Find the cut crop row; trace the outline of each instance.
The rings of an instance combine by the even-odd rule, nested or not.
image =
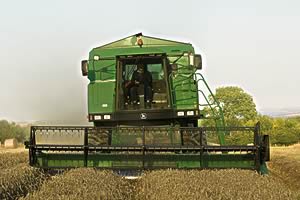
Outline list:
[[[133,191],[131,185],[124,179],[110,171],[103,171],[92,169],[83,168],[71,170],[61,175],[53,176],[52,179],[44,183],[40,189],[29,195],[24,199],[29,200],[60,200],[66,199],[70,200],[85,199],[111,199],[109,200],[118,199],[132,199],[133,195]]]
[[[26,164],[19,164],[17,165],[9,168],[3,169],[0,171],[0,199],[3,200],[10,200],[25,196],[29,193],[34,191],[35,190],[43,183],[46,178],[46,176],[38,169],[37,169],[30,167]]]
[[[138,182],[136,189],[136,199],[146,199],[150,200],[159,199],[180,199],[191,200],[195,199],[199,200],[203,199],[207,200],[222,199],[233,199],[238,200],[253,199],[260,200],[270,199],[274,200],[278,199],[297,199],[296,195],[284,185],[282,184],[276,179],[271,176],[262,176],[253,171],[233,169],[229,169],[225,170],[201,170],[203,171],[195,170],[188,171],[178,170],[162,170],[145,173]]]
[[[20,153],[0,153],[0,170],[7,168],[13,167],[21,163],[28,163],[28,153],[24,152]]]

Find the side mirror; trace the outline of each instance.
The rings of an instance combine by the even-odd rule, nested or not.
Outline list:
[[[81,63],[81,68],[82,74],[83,76],[87,76],[88,74],[88,61],[86,60],[82,60]]]
[[[196,69],[201,70],[202,68],[202,59],[200,54],[195,54],[194,57],[194,65]]]

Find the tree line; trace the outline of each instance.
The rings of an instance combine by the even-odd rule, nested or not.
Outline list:
[[[22,143],[28,138],[29,134],[29,126],[27,127],[23,127],[19,125],[14,122],[9,122],[5,120],[0,120],[0,140],[3,145],[5,143],[3,142],[7,139],[15,138],[19,143]]]
[[[236,127],[237,126],[254,126],[258,122],[260,122],[261,128],[261,133],[270,135],[270,141],[272,145],[289,145],[294,144],[300,142],[300,117],[287,118],[279,117],[272,117],[258,113],[252,96],[244,91],[242,88],[234,86],[229,86],[227,87],[220,87],[216,89],[214,96],[218,101],[223,111],[226,126]],[[239,136],[231,137],[231,143],[236,143],[244,141],[249,141],[247,134],[243,137]],[[214,126],[215,122],[212,120],[203,120],[201,125],[206,126]],[[204,110],[205,115],[212,115],[212,110],[207,106]],[[216,107],[214,112],[219,113]],[[209,100],[213,100],[212,96],[210,96]]]

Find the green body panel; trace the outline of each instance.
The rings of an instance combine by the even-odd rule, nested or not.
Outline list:
[[[142,154],[108,153],[89,153],[87,160],[87,167],[107,168],[116,169],[144,169],[167,168],[187,168],[191,169],[196,168],[236,168],[255,169],[254,155],[249,154],[208,154],[200,156],[200,154],[175,154],[177,153],[169,154],[147,154],[142,158]],[[84,158],[83,154],[39,154],[37,160],[37,166],[44,168],[61,168],[84,167]],[[263,169],[261,172],[266,173]],[[143,159],[144,161],[144,167],[143,164]]]
[[[179,109],[197,109],[198,107],[197,85],[195,85],[192,77],[188,79],[186,77],[193,74],[196,70],[187,65],[189,62],[187,54],[178,59],[180,55],[191,53],[194,53],[194,49],[191,44],[155,38],[143,36],[143,46],[139,47],[136,43],[136,36],[131,36],[121,40],[99,47],[93,49],[89,54],[88,73],[88,77],[90,81],[88,88],[88,110],[90,114],[97,113],[111,113],[115,111],[114,96],[115,98],[115,86],[113,80],[116,80],[116,57],[124,55],[162,54],[166,55],[171,62],[177,59],[178,69],[178,73],[174,76],[170,77],[170,88],[172,97],[172,107]],[[99,56],[101,60],[94,60],[94,56]],[[109,104],[109,107],[102,107],[102,104]]]
[[[88,77],[90,80],[88,87],[88,112],[92,114],[95,113],[110,113],[114,111],[115,103],[114,105],[115,99],[115,84],[116,77],[115,60],[103,60],[99,61],[94,61],[88,66],[90,67]]]
[[[115,80],[116,78],[116,68],[115,63],[116,65],[116,60],[100,60],[96,61],[92,61],[90,65],[89,63],[89,68],[90,66],[88,77],[91,82],[96,81],[108,81]]]
[[[90,52],[89,59],[92,61],[95,55],[100,56],[100,60],[102,58],[115,58],[116,56],[129,55],[133,55],[154,54],[166,54],[171,56],[172,55],[178,55],[184,52],[188,53],[189,52],[195,53],[194,52],[194,50],[191,44],[179,44],[171,46],[164,46],[164,44],[160,45],[157,45],[153,47],[151,46],[148,47],[145,45],[141,48],[138,46],[129,47],[125,48],[119,47],[121,48],[108,48],[110,49],[102,48],[98,48],[94,49]]]
[[[98,81],[91,83],[88,85],[88,91],[89,95],[88,102],[89,105],[88,110],[89,113],[98,113],[102,112],[106,113],[114,111],[114,95],[115,82],[111,81],[112,82],[96,82]],[[109,91],[111,92],[106,92]]]
[[[195,69],[188,66],[189,61],[187,56],[183,56],[176,62],[178,65],[178,69],[176,73],[172,73],[171,80],[171,89],[173,97],[173,107],[177,109],[198,109],[198,103],[199,105],[198,96],[198,92],[197,85],[194,80],[193,74],[195,73]],[[170,62],[171,62],[177,58],[172,57],[174,58],[170,58]]]

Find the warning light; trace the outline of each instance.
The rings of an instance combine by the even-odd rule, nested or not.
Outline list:
[[[138,33],[137,35],[136,33],[137,43],[140,47],[142,47],[143,43],[142,37],[142,33]]]

